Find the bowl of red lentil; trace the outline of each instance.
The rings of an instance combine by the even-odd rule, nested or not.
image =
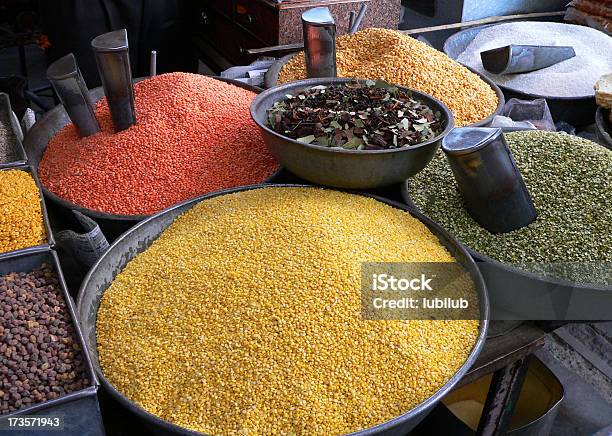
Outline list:
[[[102,88],[91,89],[90,98],[96,103],[96,115],[101,127],[101,133],[80,139],[61,104],[49,112],[27,133],[24,145],[41,181],[45,196],[65,210],[77,210],[97,220],[129,226],[169,206],[205,193],[237,186],[261,183],[271,180],[279,171],[279,165],[269,153],[248,114],[248,105],[260,89],[237,81],[186,73],[171,73],[134,81],[137,123],[124,131],[115,133]]]
[[[442,140],[455,126],[452,112],[441,102],[425,93],[395,85],[400,92],[412,95],[413,99],[430,108],[433,112],[437,113],[439,128],[434,137],[412,145],[391,148],[369,149],[349,149],[302,142],[279,133],[268,124],[268,111],[278,103],[286,101],[289,95],[295,96],[306,90],[321,86],[344,85],[351,83],[366,83],[368,81],[342,78],[319,78],[293,82],[265,90],[254,99],[251,108],[251,116],[259,128],[273,156],[287,169],[303,179],[313,183],[345,189],[367,189],[386,186],[401,182],[422,170],[433,157]]]
[[[151,429],[182,435],[235,433],[239,429],[257,434],[405,434],[413,428],[468,371],[482,349],[488,327],[488,298],[484,282],[468,252],[433,221],[399,203],[379,197],[301,185],[278,185],[237,188],[210,194],[177,205],[143,221],[119,238],[92,268],[78,293],[77,311],[96,372],[103,386],[120,404],[144,420]],[[478,297],[478,314],[472,319],[444,321],[416,320],[389,324],[401,329],[415,328],[405,346],[422,341],[423,351],[405,349],[414,356],[381,357],[386,351],[351,344],[345,338],[382,340],[380,335],[360,330],[384,328],[388,321],[367,322],[359,314],[359,289],[344,294],[345,277],[357,277],[363,251],[379,257],[379,250],[405,260],[419,252],[440,260],[453,258],[468,272]],[[380,406],[386,411],[372,418],[373,409],[358,394],[379,383],[378,378],[406,377],[404,382],[380,382],[384,392],[394,391],[399,397]],[[333,399],[333,384],[344,375],[337,360],[341,354],[353,372],[347,379],[356,386],[341,386],[345,399]],[[344,251],[351,258],[349,272],[342,264],[343,256],[320,257],[320,250]],[[300,367],[301,350],[330,360]],[[385,235],[381,246],[371,251],[371,243],[363,243],[363,233]],[[330,334],[334,345],[312,350],[297,343],[302,340],[322,346]],[[309,268],[314,268],[327,286],[310,281]],[[261,371],[275,380],[254,382],[252,378]],[[280,287],[273,283],[284,273],[293,278]],[[302,388],[293,393],[291,387],[277,385],[296,381]],[[293,401],[302,401],[293,414],[287,413]],[[345,409],[351,410],[350,418],[337,420]],[[217,279],[225,283],[222,295],[218,293]],[[427,379],[443,374],[430,388]],[[312,383],[324,391],[307,392]],[[272,360],[282,368],[268,371]],[[311,237],[320,230],[330,237]],[[382,224],[369,218],[380,213]],[[342,274],[326,274],[328,266]],[[423,251],[410,248],[423,242]],[[244,414],[256,409],[252,420]],[[358,362],[360,358],[373,360],[367,364]],[[323,316],[326,307],[337,308]],[[317,324],[325,334],[315,334]],[[296,326],[285,324],[300,318]],[[253,242],[254,232],[263,235]],[[358,380],[368,380],[360,389]],[[298,314],[310,311],[309,318]],[[313,250],[303,250],[305,242]]]

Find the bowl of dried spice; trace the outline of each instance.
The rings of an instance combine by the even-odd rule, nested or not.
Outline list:
[[[319,78],[298,81],[272,88],[258,95],[251,104],[251,116],[258,126],[271,153],[284,167],[305,180],[323,185],[349,189],[369,189],[398,183],[419,172],[430,162],[442,140],[454,126],[453,114],[445,105],[433,97],[418,91],[380,81],[340,78]]]

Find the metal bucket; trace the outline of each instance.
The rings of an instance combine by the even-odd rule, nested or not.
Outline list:
[[[507,433],[508,436],[547,436],[550,432],[564,397],[564,389],[559,379],[537,357],[532,356],[523,385],[518,397]],[[456,436],[470,436],[475,435],[487,395],[492,375],[487,375],[467,385],[454,390],[447,395],[432,413],[429,420],[419,429],[428,434],[452,434]]]
[[[76,210],[96,220],[107,237],[113,239],[137,223],[152,215],[129,215],[113,214],[92,210],[63,199],[42,186],[44,196],[58,206],[57,210],[68,220],[73,220],[71,211]],[[62,105],[58,105],[43,116],[27,133],[24,140],[24,146],[30,163],[36,171],[48,144],[58,131],[71,122]],[[254,87],[232,79],[216,78],[215,79],[232,84],[257,94],[261,92],[260,88]],[[90,89],[90,97],[92,102],[97,102],[105,95],[102,87]],[[279,173],[277,172],[266,180],[270,181]],[[144,79],[140,78],[133,81],[137,82]]]
[[[303,187],[307,185],[269,185],[265,184],[231,189],[205,195],[177,205],[147,219],[135,226],[116,241],[112,245],[94,266],[85,279],[79,292],[77,303],[77,311],[94,366],[102,385],[121,404],[146,422],[155,433],[160,434],[195,435],[199,433],[187,430],[162,419],[150,413],[131,401],[121,393],[105,378],[100,366],[96,342],[96,318],[102,295],[114,279],[123,269],[129,261],[148,248],[159,235],[180,215],[201,201],[221,195],[254,189],[273,189],[283,187]],[[371,435],[402,435],[414,428],[466,373],[475,361],[481,350],[485,341],[489,323],[489,303],[484,281],[467,251],[441,228],[431,220],[399,203],[372,195],[361,194],[408,212],[426,225],[457,260],[470,274],[476,286],[480,304],[480,319],[479,336],[465,363],[461,367],[433,396],[406,413],[377,426],[353,433],[360,436]]]
[[[498,99],[498,104],[494,113],[482,120],[469,125],[469,127],[477,127],[488,126],[496,115],[499,115],[504,107],[505,101],[504,95],[501,89],[492,81],[488,78],[480,74],[468,67],[467,68],[475,74],[476,74],[495,91]],[[265,74],[265,82],[264,86],[269,89],[278,85],[278,79],[280,72],[287,62],[297,55],[302,55],[302,52],[298,52],[287,55],[275,61]]]
[[[63,418],[63,428],[60,433],[66,435],[79,436],[83,435],[100,436],[104,435],[104,428],[96,394],[99,385],[88,354],[83,335],[75,315],[74,303],[67,290],[57,256],[54,251],[48,249],[43,251],[7,254],[0,255],[0,275],[4,275],[14,272],[30,272],[44,263],[51,265],[56,275],[74,327],[75,336],[83,352],[85,371],[90,381],[89,386],[82,390],[70,393],[56,399],[37,404],[0,416],[0,430],[8,428],[9,419],[21,417],[35,417],[40,416],[59,417]],[[49,427],[39,430],[28,430],[28,434],[44,434],[53,433],[54,427]]]
[[[545,98],[551,113],[555,121],[565,121],[575,126],[582,126],[592,123],[593,118],[596,108],[594,96],[574,97],[553,97],[542,95],[527,93],[499,84],[495,85],[502,90],[507,99],[516,98],[526,100],[530,100],[538,98]],[[488,25],[470,28],[458,32],[450,36],[444,43],[443,50],[450,58],[456,60],[465,50],[482,29],[495,25],[496,24]],[[486,78],[487,81],[492,82],[490,79]]]

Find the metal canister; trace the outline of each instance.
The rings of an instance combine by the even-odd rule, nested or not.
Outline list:
[[[89,92],[78,66],[74,55],[69,53],[51,64],[47,70],[47,76],[66,111],[81,137],[89,136],[100,131],[99,125],[95,116],[93,105],[89,97]]]
[[[447,157],[468,212],[480,225],[492,233],[505,233],[527,226],[538,217],[530,195],[502,134],[502,129],[496,128],[463,127],[454,129],[443,139],[442,148]]]
[[[135,124],[136,120],[132,80],[127,34],[126,28],[106,33],[98,36],[90,42],[94,51],[97,65],[115,129],[119,131],[124,130]]]
[[[328,7],[318,7],[305,11],[302,15],[303,32],[305,60],[308,78],[329,77],[337,77],[336,62],[336,25]]]

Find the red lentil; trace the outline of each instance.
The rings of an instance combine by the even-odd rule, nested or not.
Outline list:
[[[134,85],[137,124],[128,129],[115,134],[106,100],[102,99],[96,107],[96,113],[101,129],[100,133],[81,139],[72,123],[65,127],[50,141],[39,167],[39,174],[42,184],[59,197],[90,209],[109,213],[126,215],[151,214],[178,202],[209,192],[236,186],[261,183],[278,169],[278,165],[267,149],[262,137],[249,115],[249,106],[256,94],[242,88],[201,75],[185,73],[172,73],[152,77]]]

